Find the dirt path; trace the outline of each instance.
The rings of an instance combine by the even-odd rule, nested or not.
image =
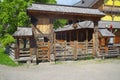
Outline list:
[[[38,65],[28,65],[30,66],[26,65],[17,67],[11,67],[0,65],[0,80],[120,80],[120,60],[109,60],[101,61],[97,60],[99,61],[93,60],[88,60],[86,61],[82,61],[66,62],[58,62],[58,64],[42,63]]]

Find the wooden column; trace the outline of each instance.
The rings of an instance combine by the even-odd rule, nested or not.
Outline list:
[[[56,35],[58,34],[54,33],[54,62],[56,59],[56,44],[55,46],[56,42]]]
[[[18,59],[19,57],[20,50],[19,47],[19,38],[17,38],[16,42],[16,46],[15,55],[15,59]]]
[[[86,28],[86,55],[88,52],[88,30]]]
[[[78,42],[76,41],[74,41],[74,58],[76,61],[77,57],[77,48]]]
[[[92,22],[94,22],[94,27],[93,40],[93,55],[94,57],[98,57],[98,49],[99,45],[98,38],[98,20]]]

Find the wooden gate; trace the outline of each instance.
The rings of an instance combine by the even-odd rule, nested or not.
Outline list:
[[[38,61],[47,61],[45,60],[50,61],[50,42],[38,42],[37,45],[37,50],[36,59],[38,64]]]

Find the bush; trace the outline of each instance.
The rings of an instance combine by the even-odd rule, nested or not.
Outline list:
[[[0,45],[1,43],[2,47],[5,47],[10,44],[16,41],[15,40],[10,34],[6,34],[0,38]]]

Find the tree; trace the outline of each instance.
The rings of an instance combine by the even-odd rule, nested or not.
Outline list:
[[[59,20],[55,20],[54,23],[54,29],[56,29],[60,27],[64,27],[67,23],[67,20],[63,19],[57,19]]]
[[[12,34],[16,31],[18,26],[28,26],[29,24],[29,19],[26,13],[26,8],[31,4],[31,0],[1,0],[0,3],[0,13],[1,11],[0,16],[0,43],[4,46],[5,46],[10,43],[15,41],[13,37],[12,38]]]

